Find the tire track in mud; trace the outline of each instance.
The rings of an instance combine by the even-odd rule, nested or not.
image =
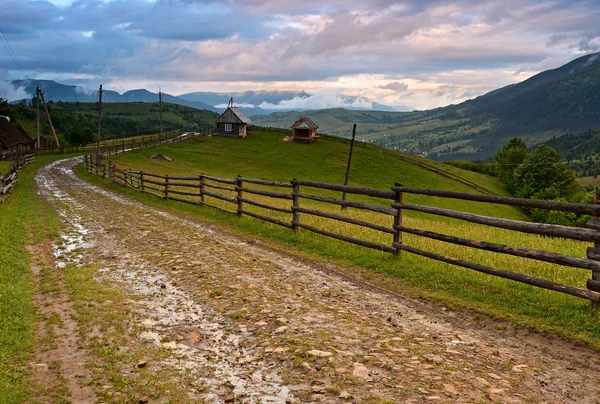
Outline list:
[[[166,349],[170,355],[159,365],[189,376],[194,381],[181,387],[194,399],[210,402],[358,402],[505,402],[598,403],[599,353],[566,341],[549,340],[537,334],[527,336],[508,327],[504,332],[480,325],[467,314],[436,308],[374,286],[338,267],[312,263],[262,247],[260,243],[228,235],[217,228],[171,214],[95,187],[76,177],[71,170],[77,159],[68,159],[41,168],[36,178],[40,192],[57,210],[71,229],[62,236],[67,246],[57,250],[57,262],[99,266],[98,280],[106,280],[131,298],[139,339],[155,349]]]

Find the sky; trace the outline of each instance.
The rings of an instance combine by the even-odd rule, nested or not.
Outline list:
[[[24,72],[13,61],[6,46],[0,45],[0,90],[7,87],[7,80],[25,78],[50,79],[91,89],[98,86],[122,92],[138,88],[156,91],[160,88],[173,95],[197,91],[225,92],[268,89],[307,91],[321,100],[339,94],[362,96],[386,105],[425,109],[454,104],[506,85],[524,80],[541,71],[559,66],[579,56],[600,51],[600,2],[596,0],[563,0],[541,1],[515,0],[431,0],[409,1],[375,0],[153,0],[0,0],[0,27]]]

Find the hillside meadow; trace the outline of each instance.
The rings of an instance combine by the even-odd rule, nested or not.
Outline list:
[[[503,279],[406,253],[401,258],[315,234],[303,229],[297,234],[288,229],[248,217],[242,218],[204,206],[194,206],[167,200],[120,187],[88,175],[90,180],[157,206],[176,210],[225,227],[232,231],[259,237],[280,248],[315,257],[325,258],[344,265],[355,265],[373,271],[389,274],[402,289],[413,296],[438,300],[447,305],[466,307],[499,317],[512,319],[516,323],[554,332],[589,343],[600,348],[600,316],[590,308],[590,303],[585,300]],[[275,181],[288,182],[293,178],[343,184],[349,145],[322,139],[311,145],[283,142],[284,132],[255,132],[245,139],[212,137],[139,150],[110,157],[118,167],[158,174],[189,176],[202,173],[225,178],[233,178],[237,175]],[[377,149],[356,147],[349,184],[388,190],[396,182],[409,187],[436,189],[475,193],[473,189],[463,184],[437,175],[420,167],[384,155]],[[550,251],[583,258],[589,243],[519,233],[408,211],[404,211],[404,225],[415,228],[468,238]],[[591,275],[588,271],[477,250],[404,234],[404,243],[414,247],[491,266],[583,288]],[[406,194],[404,202],[436,206],[498,217],[526,220],[526,215],[512,207]],[[392,235],[302,213],[301,223],[325,230],[391,246]],[[350,208],[341,213],[346,216],[391,227],[393,216]],[[452,168],[456,172],[489,189],[506,195],[497,179]],[[285,209],[290,209],[291,201],[256,195],[244,194],[248,199]],[[302,198],[301,207],[340,214],[340,207]],[[291,222],[291,213],[274,212],[245,204],[244,209],[287,222]],[[348,200],[363,201],[388,206],[392,201],[348,194]],[[339,192],[302,187],[300,192],[332,197],[341,197]],[[206,202],[231,210],[237,208],[231,203],[208,197]],[[147,159],[153,153],[162,153],[174,159],[170,162]],[[289,193],[291,190],[247,184],[250,188]],[[206,188],[233,197],[236,192]],[[189,188],[173,186],[170,190],[193,191]],[[177,195],[181,198],[200,199]]]

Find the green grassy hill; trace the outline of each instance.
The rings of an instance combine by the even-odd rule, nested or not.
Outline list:
[[[143,149],[112,157],[116,164],[155,173],[167,173],[171,175],[186,175],[203,172],[207,174],[231,178],[237,175],[262,179],[287,182],[294,178],[334,183],[344,183],[349,145],[323,139],[309,145],[297,143],[283,142],[286,132],[256,131],[245,139],[214,137],[207,140],[197,139],[178,145],[164,145],[149,149]],[[410,187],[441,189],[463,192],[476,192],[469,186],[436,174],[417,166],[383,154],[381,149],[356,146],[354,150],[353,162],[349,185],[386,189],[390,189],[396,181]],[[508,195],[499,179],[427,160],[426,162],[476,183],[498,194]],[[483,204],[470,206],[476,213],[515,218],[524,218],[523,214],[515,208]],[[162,161],[147,159],[148,155],[159,152],[173,158],[173,162],[166,163]],[[463,203],[448,199],[440,202],[445,206],[458,209]],[[424,197],[412,196],[408,200],[423,201]]]

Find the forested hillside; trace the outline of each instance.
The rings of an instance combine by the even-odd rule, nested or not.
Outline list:
[[[102,122],[102,137],[106,139],[152,133],[160,131],[159,103],[107,103],[103,105]],[[95,138],[97,132],[98,116],[98,107],[96,103],[81,103],[47,102],[53,124],[63,142],[72,145],[88,143]],[[185,131],[195,131],[212,129],[218,114],[210,111],[196,109],[179,105],[163,103],[163,130],[179,129]],[[14,122],[18,123],[34,138],[36,134],[36,110],[35,103],[30,106],[24,104],[14,105],[9,104],[5,101],[0,103],[0,115],[9,115]],[[52,134],[44,112],[42,113],[41,124],[41,135],[50,138]]]

